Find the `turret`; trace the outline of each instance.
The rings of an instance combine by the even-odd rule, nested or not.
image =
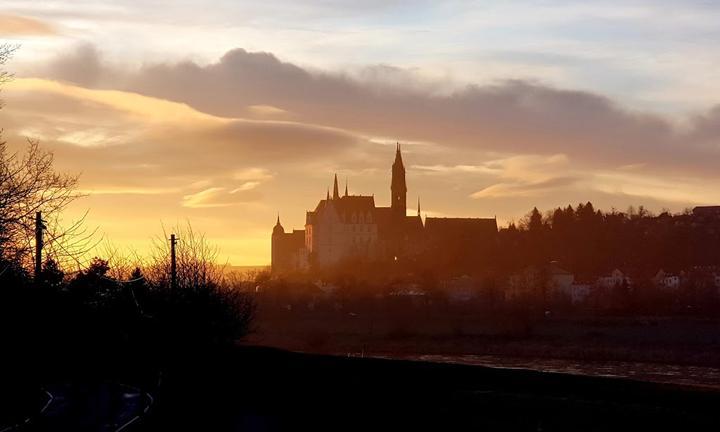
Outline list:
[[[405,177],[405,169],[403,164],[400,145],[397,143],[395,160],[392,166],[391,195],[391,203],[392,213],[395,218],[402,219],[406,214],[406,197],[407,189]]]
[[[336,173],[334,177],[333,196],[333,200],[336,200],[340,198],[339,195],[339,191],[338,184],[337,175]]]
[[[273,229],[271,240],[271,267],[273,271],[278,271],[282,265],[281,261],[283,252],[282,247],[283,237],[285,233],[280,221],[278,213],[277,221]]]
[[[273,236],[275,236],[279,234],[285,234],[284,229],[280,222],[279,215],[278,213],[277,220],[277,221],[273,229]]]

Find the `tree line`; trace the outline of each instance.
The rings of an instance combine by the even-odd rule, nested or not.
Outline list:
[[[660,269],[670,272],[687,271],[697,267],[710,267],[720,264],[720,218],[700,218],[688,210],[676,215],[666,211],[656,215],[641,206],[636,209],[632,207],[624,212],[613,210],[606,212],[595,209],[591,202],[575,206],[559,207],[542,214],[536,207],[517,225],[513,223],[498,233],[498,249],[497,262],[491,263],[499,272],[513,272],[528,266],[557,261],[564,268],[581,278],[589,278],[608,273],[616,268],[637,277],[651,277]]]

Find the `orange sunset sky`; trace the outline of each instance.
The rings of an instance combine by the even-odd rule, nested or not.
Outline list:
[[[519,219],[535,205],[542,210],[588,200],[603,210],[643,205],[654,211],[720,203],[720,95],[719,6],[706,1],[631,1],[579,2],[553,1],[345,2],[272,0],[261,2],[220,1],[210,9],[198,1],[36,2],[0,0],[0,41],[22,45],[6,67],[16,78],[3,89],[0,125],[10,148],[19,150],[29,136],[54,152],[57,169],[81,174],[80,189],[88,194],[67,209],[68,222],[89,210],[87,225],[97,226],[108,242],[143,253],[163,228],[187,220],[221,250],[221,258],[236,266],[269,264],[270,234],[278,211],[286,229],[303,228],[305,213],[323,198],[335,172],[352,194],[374,194],[378,205],[389,205],[390,170],[396,141],[402,142],[411,213],[418,195],[427,216],[497,217],[501,225]]]

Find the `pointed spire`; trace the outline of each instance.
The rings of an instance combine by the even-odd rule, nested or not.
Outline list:
[[[403,165],[401,150],[401,147],[398,141],[396,144],[396,153],[395,160],[393,166],[398,166],[402,167]]]
[[[344,196],[348,196],[348,181],[346,176],[346,178],[345,191]]]
[[[339,199],[339,190],[338,185],[337,174],[335,174],[334,177],[333,195],[333,199]]]
[[[273,229],[273,235],[285,234],[284,233],[284,229],[281,224],[280,221],[279,216],[279,212],[278,212],[276,224]]]
[[[419,217],[421,216],[420,199],[418,195],[417,210],[417,216]]]
[[[327,189],[326,200],[330,200],[330,197],[329,188]]]

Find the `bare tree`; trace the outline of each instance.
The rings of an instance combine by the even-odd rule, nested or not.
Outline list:
[[[33,258],[34,235],[35,227],[34,217],[36,212],[42,211],[46,229],[46,246],[56,262],[76,261],[92,247],[95,230],[87,230],[84,225],[84,217],[63,228],[59,216],[62,210],[75,199],[81,196],[76,190],[78,176],[56,173],[53,167],[54,156],[52,152],[41,149],[36,140],[28,140],[27,148],[24,154],[8,152],[6,143],[0,138],[0,260],[10,261],[22,265],[27,265]],[[12,56],[19,46],[0,43],[0,88],[14,77],[2,67]]]
[[[225,266],[216,262],[219,254],[217,247],[210,245],[203,234],[195,232],[189,222],[182,226],[177,226],[172,229],[178,240],[176,251],[177,263],[177,289],[169,289],[171,284],[169,232],[163,227],[163,236],[155,239],[155,249],[149,265],[144,272],[151,287],[149,298],[155,298],[146,309],[149,314],[157,319],[159,328],[165,329],[161,341],[179,346],[191,346],[195,343],[231,343],[244,336],[250,331],[255,313],[255,303],[253,297],[237,287],[227,283]]]
[[[81,195],[76,190],[78,176],[56,173],[53,168],[53,154],[40,148],[36,141],[29,140],[27,150],[23,156],[17,153],[8,153],[5,143],[0,143],[0,257],[17,262],[25,262],[32,257],[32,251],[34,232],[34,214],[41,210],[46,221],[53,221],[49,244],[64,239],[68,240],[75,234],[81,234],[82,222],[76,223],[68,230],[63,231],[59,228],[58,215],[70,203]],[[72,252],[66,248],[64,254],[78,254],[77,250]],[[82,245],[75,244],[74,249]]]
[[[210,286],[221,287],[225,277],[225,265],[219,264],[218,259],[219,252],[217,247],[209,244],[204,235],[193,230],[192,225],[188,222],[184,225],[177,225],[170,230],[176,235],[178,240],[176,248],[177,276],[178,289]],[[171,277],[170,270],[170,248],[169,239],[170,235],[163,225],[163,236],[154,239],[154,250],[150,258],[148,267],[146,271],[148,278],[156,284],[169,286]]]
[[[17,45],[4,44],[0,44],[0,66],[2,66],[11,58],[14,53],[18,48]],[[13,76],[11,73],[1,68],[0,69],[0,92],[2,88],[2,85],[12,80]],[[3,104],[1,99],[0,102],[0,109]]]
[[[108,277],[118,281],[124,281],[133,279],[133,273],[137,270],[143,268],[143,260],[138,252],[133,249],[122,251],[114,244],[106,240],[99,249],[99,255],[105,258],[109,265]]]

